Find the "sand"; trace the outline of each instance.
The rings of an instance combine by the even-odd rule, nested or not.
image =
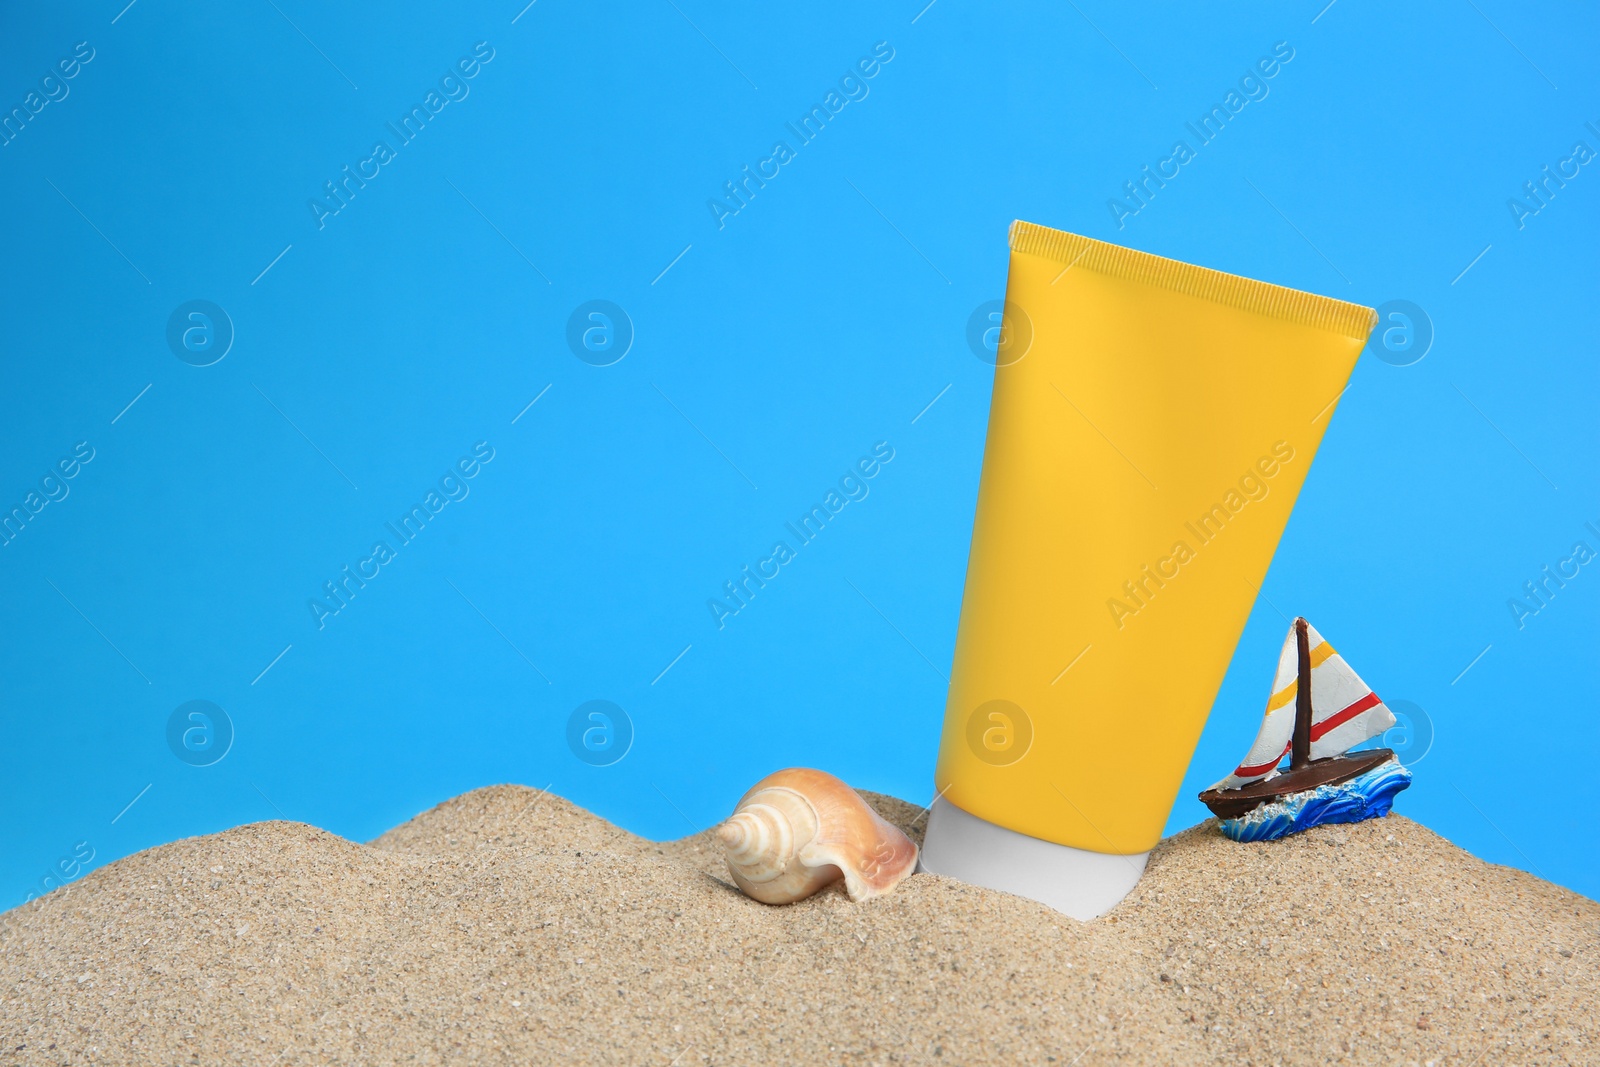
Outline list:
[[[556,797],[505,785],[462,795],[363,846],[299,823],[267,822],[162,846],[115,862],[0,919],[0,1064],[594,1063],[644,1065],[835,1063],[1466,1064],[1600,1064],[1595,1018],[1600,1005],[1600,905],[1522,872],[1483,863],[1402,816],[1312,831],[1280,843],[1234,845],[1208,822],[1160,843],[1139,888],[1107,918],[1083,925],[1020,898],[919,874],[882,900],[856,905],[835,890],[785,908],[762,906],[733,890],[706,834],[662,845],[639,839]],[[881,812],[917,835],[921,809],[869,794]]]

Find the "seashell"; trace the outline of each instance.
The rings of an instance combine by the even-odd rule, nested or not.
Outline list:
[[[916,845],[869,806],[862,797],[840,779],[819,770],[799,768],[779,771],[759,781],[739,802],[733,815],[715,831],[735,882],[745,894],[768,905],[798,901],[843,878],[850,899],[857,902],[889,893],[916,868],[918,853]]]

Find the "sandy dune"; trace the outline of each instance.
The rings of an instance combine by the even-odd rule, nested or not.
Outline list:
[[[706,834],[662,845],[641,840],[558,798],[504,785],[460,796],[363,846],[302,824],[272,821],[164,846],[112,863],[59,892],[0,916],[0,1064],[592,1063],[644,1064],[887,1063],[1417,1064],[1600,1063],[1595,1017],[1600,1011],[1600,905],[1521,872],[1485,864],[1399,815],[1264,845],[1233,845],[1208,822],[1160,844],[1137,891],[1107,918],[1083,926],[1023,899],[919,874],[886,899],[856,906],[834,890],[785,909],[762,906],[733,891]],[[884,815],[915,832],[920,810],[889,797],[870,797]]]

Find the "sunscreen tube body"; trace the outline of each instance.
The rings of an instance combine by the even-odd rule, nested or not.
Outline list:
[[[936,775],[937,795],[924,850],[923,868],[1033,897],[1082,919],[1106,912],[1132,888],[1155,845],[1315,451],[1377,316],[1368,308],[1182,263],[1019,221],[1012,225],[1008,289],[969,564]]]

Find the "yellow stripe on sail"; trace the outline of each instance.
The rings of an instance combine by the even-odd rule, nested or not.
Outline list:
[[[1297,694],[1298,679],[1272,694],[1265,711],[1269,713],[1292,702]],[[1310,652],[1309,661],[1312,670],[1337,653],[1329,642],[1323,641]]]

